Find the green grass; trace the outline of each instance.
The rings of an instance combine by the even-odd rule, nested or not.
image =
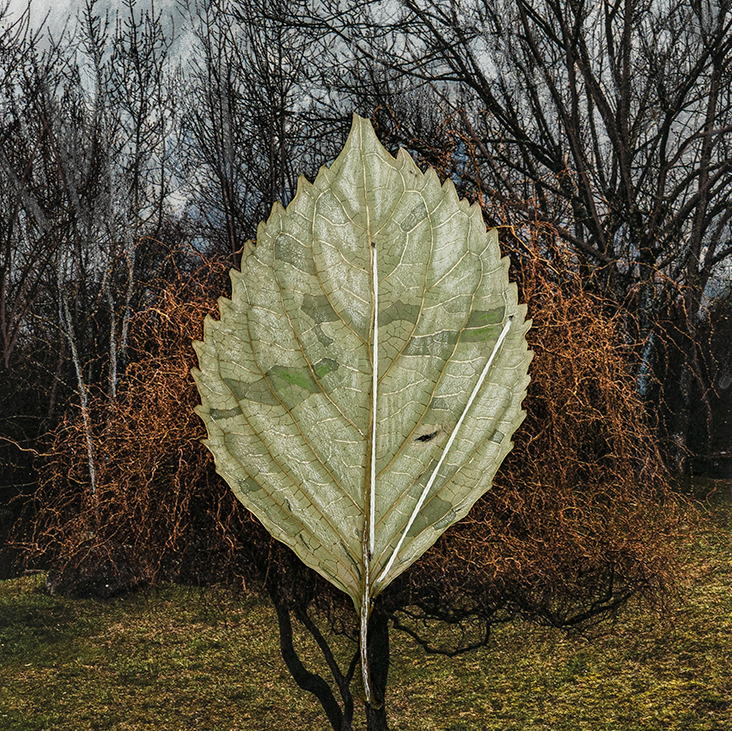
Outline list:
[[[173,587],[147,591],[105,602],[69,600],[46,594],[42,575],[0,582],[0,731],[81,731],[92,729],[180,731],[190,729],[233,731],[329,729],[317,703],[294,685],[280,657],[274,613],[267,603],[252,597],[235,600],[226,594]],[[388,704],[392,731],[564,731],[732,731],[732,482],[720,483],[728,495],[712,504],[707,522],[696,538],[687,562],[681,598],[662,621],[635,610],[628,612],[591,641],[543,628],[517,625],[498,628],[490,648],[454,659],[425,655],[406,638],[394,632]],[[314,656],[313,648],[301,639],[306,656]]]

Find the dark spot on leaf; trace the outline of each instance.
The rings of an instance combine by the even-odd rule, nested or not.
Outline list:
[[[311,250],[295,238],[285,233],[281,233],[277,238],[275,242],[275,259],[287,262],[297,269],[306,273],[313,274],[315,273]]]
[[[321,344],[322,345],[327,348],[334,342],[334,339],[330,337],[323,332],[322,328],[319,323],[315,328],[316,337]]]
[[[329,358],[323,358],[314,365],[313,369],[317,378],[322,379],[330,373],[338,369],[339,365],[337,361]]]
[[[439,410],[450,411],[452,406],[449,400],[443,397],[436,397],[432,399],[430,405],[430,409],[435,410]]]
[[[379,313],[379,326],[383,327],[395,321],[404,321],[410,323],[416,323],[419,316],[420,309],[418,305],[405,303],[400,301],[396,301],[386,309]]]
[[[309,368],[305,367],[296,367],[290,368],[282,366],[274,366],[266,374],[268,379],[274,384],[275,390],[279,395],[284,396],[283,391],[287,386],[295,386],[309,393],[315,393],[320,390]]]
[[[485,311],[477,310],[472,311],[469,317],[466,327],[462,332],[460,336],[461,342],[475,342],[486,341],[498,336],[501,328],[501,324],[505,313],[505,307],[502,306],[494,309]]]
[[[457,514],[454,509],[451,508],[443,517],[434,524],[433,529],[440,531],[445,529],[453,523],[457,519]]]
[[[252,383],[241,400],[246,400],[269,405],[276,405],[280,403],[272,390],[266,379],[262,378]]]
[[[249,383],[235,379],[229,378],[224,378],[223,381],[227,387],[235,397],[239,401],[247,397],[247,392],[250,387]]]
[[[428,214],[423,200],[420,200],[400,222],[399,224],[403,231],[407,232],[413,229],[422,221],[426,218]]]
[[[421,442],[428,442],[435,438],[435,436],[440,432],[437,429],[436,431],[416,437],[414,441]]]

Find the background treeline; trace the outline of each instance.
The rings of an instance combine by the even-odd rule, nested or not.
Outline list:
[[[516,605],[568,622],[575,616],[557,596],[604,608],[663,578],[667,558],[653,552],[655,505],[664,503],[663,463],[688,471],[691,457],[732,448],[732,9],[728,0],[641,1],[461,0],[338,3],[334,0],[190,0],[177,4],[174,21],[146,4],[125,0],[111,16],[92,0],[62,30],[34,26],[29,15],[0,10],[0,532],[0,574],[9,572],[16,549],[34,566],[52,566],[60,586],[114,587],[165,577],[207,582],[233,571],[244,581],[267,539],[222,488],[198,442],[203,432],[192,412],[190,340],[200,336],[200,320],[227,286],[225,273],[275,201],[290,202],[300,173],[312,178],[343,146],[353,111],[372,119],[382,140],[392,152],[401,146],[483,206],[487,223],[497,225],[536,324],[532,346],[537,351],[527,425],[506,470],[512,482],[474,522],[495,537],[482,543],[500,591],[476,599],[488,617],[511,586]],[[560,589],[548,579],[563,563],[591,567]],[[512,530],[517,559],[489,553],[506,540]],[[627,498],[636,506],[608,520],[611,505]],[[451,586],[450,562],[431,567]],[[586,537],[602,535],[597,556]]]

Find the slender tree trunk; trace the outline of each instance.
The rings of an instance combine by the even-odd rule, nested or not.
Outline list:
[[[96,480],[96,470],[88,390],[84,378],[83,369],[77,347],[67,301],[59,277],[59,316],[64,334],[69,345],[75,370],[86,444],[87,449],[88,467],[90,482],[90,493],[97,522],[100,518],[100,514]]]
[[[120,343],[118,356],[121,362],[122,369],[127,366],[127,355],[130,323],[132,318],[133,312],[132,302],[135,288],[135,275],[136,251],[137,239],[130,236],[127,242],[127,247],[125,253],[125,257],[127,268],[127,285],[125,293],[125,302],[123,311]],[[115,362],[115,376],[116,378],[117,365]],[[139,212],[139,206],[135,209]]]
[[[115,304],[110,281],[112,276],[113,263],[104,278],[103,286],[109,309],[109,372],[108,376],[109,386],[109,396],[111,400],[115,400],[117,395],[118,375],[117,371],[118,351],[118,345],[116,335],[116,317]]]

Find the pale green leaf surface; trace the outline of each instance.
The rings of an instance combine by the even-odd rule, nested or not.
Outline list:
[[[194,373],[203,403],[197,410],[205,423],[217,468],[236,494],[274,536],[292,548],[301,559],[351,596],[359,609],[363,592],[364,562],[362,544],[370,494],[372,418],[376,420],[374,548],[370,562],[371,594],[376,595],[428,548],[446,528],[461,518],[487,489],[511,445],[510,438],[524,416],[520,406],[528,383],[525,308],[517,303],[516,287],[508,282],[508,261],[500,259],[496,231],[486,231],[479,207],[458,199],[451,181],[441,185],[432,169],[423,175],[404,150],[394,159],[379,143],[368,121],[356,116],[346,146],[330,169],[323,167],[312,185],[301,177],[297,195],[286,210],[277,204],[243,257],[241,273],[232,271],[232,299],[220,299],[220,320],[206,319],[204,341],[197,344],[200,370]],[[511,326],[420,510],[387,574],[382,574],[508,320]],[[378,360],[376,414],[372,415],[372,373]],[[378,287],[375,299],[371,244],[377,249]],[[378,352],[374,354],[373,309],[378,302]]]

